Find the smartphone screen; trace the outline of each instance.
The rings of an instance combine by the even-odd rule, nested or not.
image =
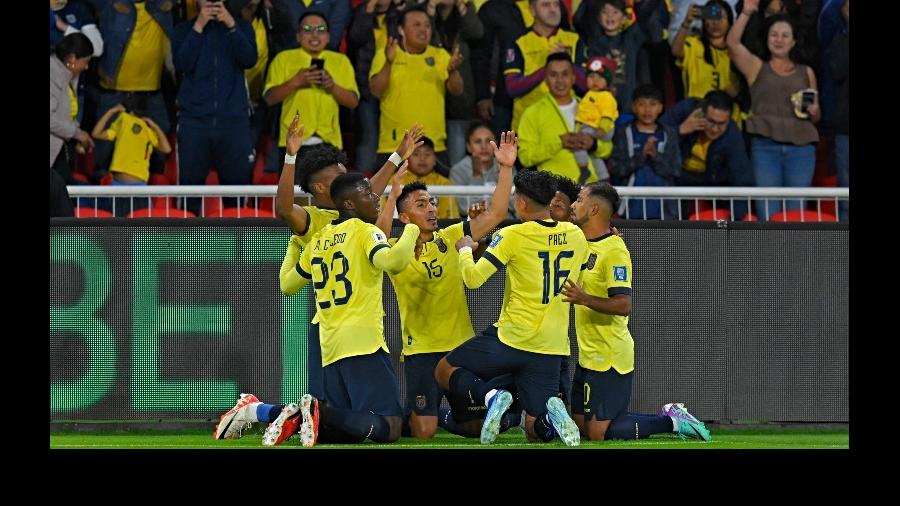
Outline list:
[[[311,60],[311,65],[319,70],[323,70],[324,68],[325,60],[320,58],[315,58]]]

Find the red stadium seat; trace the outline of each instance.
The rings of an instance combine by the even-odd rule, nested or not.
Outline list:
[[[769,221],[791,222],[836,222],[837,220],[835,216],[824,212],[820,213],[818,211],[804,210],[791,210],[772,214],[769,219]]]
[[[110,218],[114,217],[113,213],[102,209],[91,208],[81,207],[74,207],[75,217],[80,218]]]
[[[208,212],[203,216],[214,218],[275,218],[274,214],[266,210],[249,207],[243,207],[241,208],[233,208],[217,209],[213,212]]]
[[[725,209],[708,209],[689,215],[689,221],[704,221],[727,220],[731,220],[731,214],[729,210]]]
[[[752,213],[748,212],[742,219],[741,221],[759,221],[757,217]]]
[[[126,218],[182,218],[197,217],[194,213],[184,210],[172,208],[147,208],[130,212]]]

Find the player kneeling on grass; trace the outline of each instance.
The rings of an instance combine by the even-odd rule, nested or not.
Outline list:
[[[267,446],[277,445],[299,431],[303,447],[313,447],[321,435],[324,442],[359,443],[366,439],[384,443],[397,441],[401,433],[402,414],[399,398],[399,387],[383,335],[382,272],[398,272],[407,266],[419,234],[418,226],[408,223],[397,243],[390,247],[384,234],[374,224],[380,212],[379,195],[372,192],[369,180],[357,173],[339,175],[331,184],[331,196],[340,213],[339,219],[323,228],[303,252],[295,270],[302,283],[313,282],[319,311],[325,399],[318,399],[307,393],[296,403],[287,404],[265,431],[262,443]],[[224,436],[240,432],[240,428],[233,429],[238,414],[227,419],[225,414],[216,431]],[[251,411],[260,409],[252,401],[237,409]]]
[[[499,146],[491,140],[494,155],[499,165],[499,176],[489,209],[472,215],[470,220],[439,229],[436,199],[430,195],[426,186],[420,182],[403,185],[400,173],[394,176],[392,188],[378,224],[386,235],[390,234],[394,206],[398,209],[400,222],[415,224],[420,230],[414,254],[408,258],[408,266],[399,273],[389,273],[397,298],[402,326],[403,357],[405,368],[409,434],[420,439],[428,439],[434,436],[439,425],[452,433],[468,437],[479,437],[486,408],[481,402],[473,403],[468,396],[454,396],[439,387],[434,376],[435,367],[445,354],[475,335],[471,321],[455,243],[464,236],[480,239],[490,233],[506,216],[517,151],[517,141],[513,131],[501,134]],[[519,411],[512,411],[501,420],[501,431],[519,424]],[[438,413],[442,397],[447,397],[451,412]]]
[[[645,438],[652,434],[677,432],[681,436],[709,441],[712,437],[703,423],[687,412],[682,403],[665,404],[657,416],[628,413],[634,373],[634,342],[627,325],[631,307],[631,280],[633,276],[630,254],[624,242],[610,226],[610,219],[619,202],[618,192],[608,183],[585,185],[572,205],[573,223],[580,227],[588,241],[588,254],[579,283],[568,278],[563,289],[564,301],[576,304],[575,312],[579,358],[572,384],[571,399],[572,416],[580,431],[591,440]]]

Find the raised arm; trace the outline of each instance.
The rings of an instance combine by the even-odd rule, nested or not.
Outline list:
[[[309,215],[303,208],[294,203],[295,163],[289,163],[285,162],[279,180],[276,196],[276,208],[279,218],[286,222],[296,235],[301,236],[305,234],[309,226]],[[286,154],[290,156],[296,155],[299,150],[302,139],[304,128],[300,122],[299,111],[294,117],[289,128],[286,140]]]
[[[401,162],[407,160],[418,147],[424,144],[424,141],[420,141],[423,135],[424,127],[418,123],[413,125],[410,129],[405,131],[403,138],[396,152],[401,158]],[[373,192],[379,194],[383,192],[397,167],[392,161],[388,160],[370,180]]]
[[[110,140],[107,133],[107,124],[112,116],[117,113],[125,111],[125,107],[121,104],[118,104],[106,111],[96,123],[91,135],[94,139],[106,141]]]
[[[508,202],[512,187],[513,169],[517,155],[518,145],[515,132],[510,131],[500,134],[500,147],[491,140],[491,145],[494,150],[494,156],[498,163],[500,171],[497,184],[491,200],[490,206],[487,211],[478,215],[470,221],[469,225],[473,240],[478,241],[504,220],[508,213]]]
[[[459,70],[460,65],[462,64],[463,58],[458,46],[453,48],[453,52],[447,68],[448,74],[448,78],[446,84],[447,90],[451,95],[458,96],[462,94],[464,90],[464,84],[462,76]]]
[[[745,30],[751,14],[758,9],[759,0],[746,0],[743,5],[743,9],[726,37],[726,41],[731,58],[737,68],[746,77],[749,86],[753,84],[763,64],[762,60],[751,52],[741,41],[742,36]]]
[[[372,76],[369,83],[370,92],[377,98],[381,99],[383,95],[387,90],[390,82],[390,76],[391,68],[397,52],[397,39],[391,37],[385,47],[384,51],[385,61],[378,73]]]
[[[143,116],[142,118],[155,132],[158,138],[158,144],[155,149],[163,154],[167,154],[171,153],[172,149],[166,133],[162,130],[160,126],[154,122],[149,116]]]
[[[684,20],[681,24],[675,36],[672,46],[672,53],[675,58],[679,60],[683,59],[685,55],[684,48],[686,38],[689,33],[690,27],[694,20],[701,15],[700,7],[696,5],[691,5]]]
[[[397,172],[392,179],[391,191],[387,198],[386,202],[376,222],[376,226],[383,231],[386,237],[391,237],[393,217],[396,206],[396,201],[402,190],[402,181],[407,171],[408,165],[408,161],[404,161]]]

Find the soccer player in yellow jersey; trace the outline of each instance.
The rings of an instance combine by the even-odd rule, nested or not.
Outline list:
[[[687,412],[682,402],[666,404],[656,416],[628,413],[634,373],[634,342],[627,326],[632,306],[631,298],[632,266],[629,252],[624,242],[610,227],[610,219],[618,204],[619,197],[616,189],[605,183],[585,186],[572,206],[574,221],[587,236],[589,254],[584,264],[580,283],[569,278],[563,287],[564,301],[576,304],[576,326],[579,354],[570,397],[573,417],[580,431],[591,440],[647,438],[652,434],[677,432],[681,436],[710,440],[711,436],[703,423]]]
[[[301,206],[294,203],[295,159],[301,146],[304,127],[300,122],[299,114],[295,114],[289,129],[287,140],[287,151],[276,197],[276,205],[280,218],[290,226],[292,232],[279,274],[280,288],[285,295],[290,296],[300,291],[305,281],[297,275],[295,268],[303,247],[325,226],[337,218],[338,214],[330,195],[331,182],[339,175],[346,173],[346,156],[333,146],[322,144],[304,148],[300,161],[301,171],[297,179],[302,189],[312,195],[312,205]],[[242,394],[233,408],[220,416],[214,435],[218,439],[240,438],[243,428],[254,422],[273,422],[282,410],[283,404],[263,404],[252,394]],[[397,152],[386,162],[372,179],[373,191],[382,192],[395,170],[421,143],[422,129],[421,125],[413,125],[404,135]],[[323,377],[317,313],[310,324],[307,340],[308,351],[306,364],[310,393],[318,397],[324,396]]]
[[[300,251],[315,234],[337,217],[338,213],[334,206],[329,193],[330,186],[335,177],[346,172],[346,156],[331,145],[323,144],[305,147],[301,156],[301,173],[298,179],[302,189],[313,195],[312,206],[300,206],[294,203],[295,166],[290,157],[299,151],[304,127],[298,123],[300,118],[296,115],[289,128],[286,161],[279,182],[276,206],[280,218],[290,225],[292,233],[280,272],[280,286],[284,295],[292,295],[301,289],[296,282],[291,282],[291,277],[285,275],[292,271],[300,255]],[[324,395],[321,385],[321,352],[318,343],[318,319],[314,318],[309,335],[308,369],[311,394],[320,396]],[[398,150],[398,159],[407,159],[420,143],[421,128],[417,124],[405,134]],[[395,169],[397,158],[387,162],[372,179],[373,190],[379,193],[383,191]]]
[[[561,358],[570,354],[568,334],[569,306],[563,302],[560,291],[566,278],[578,279],[587,251],[587,243],[581,230],[573,224],[552,220],[548,206],[556,191],[556,180],[547,172],[524,169],[515,176],[515,211],[522,223],[507,227],[494,235],[490,244],[476,264],[471,254],[475,243],[468,235],[457,242],[461,275],[467,287],[477,288],[502,267],[506,266],[504,300],[499,319],[494,325],[459,346],[439,362],[435,375],[439,385],[457,395],[464,395],[477,402],[483,401],[488,410],[481,431],[481,444],[491,444],[498,434],[500,419],[513,401],[509,391],[496,389],[482,379],[511,374],[526,413],[525,428],[530,440],[548,442],[558,434],[568,446],[579,445],[579,430],[569,416],[558,393]]]
[[[401,320],[407,407],[411,436],[426,439],[433,437],[439,424],[438,411],[443,393],[434,378],[434,370],[439,360],[448,352],[475,335],[472,325],[455,245],[463,236],[471,236],[475,241],[483,237],[506,218],[508,201],[512,186],[512,173],[517,151],[516,135],[512,131],[501,134],[499,146],[491,141],[500,172],[489,209],[469,220],[439,230],[436,202],[422,182],[401,186],[396,178],[379,222],[380,229],[389,235],[394,205],[398,209],[400,221],[405,224],[412,223],[420,228],[415,255],[408,259],[409,267],[398,273],[388,273],[397,297]],[[475,436],[479,435],[484,410],[480,404],[469,406],[468,397],[447,398],[452,408],[452,418],[441,416],[442,426],[457,434]],[[506,427],[518,425],[518,420],[506,419]]]
[[[339,219],[321,230],[305,248],[294,270],[302,280],[313,283],[319,311],[325,394],[323,400],[306,393],[298,403],[288,404],[266,430],[262,441],[265,446],[276,445],[294,433],[298,425],[303,447],[315,445],[320,424],[330,432],[342,436],[342,440],[360,442],[367,438],[381,443],[397,441],[401,434],[402,415],[399,396],[399,388],[383,333],[382,272],[396,273],[406,268],[413,254],[419,230],[415,224],[407,224],[399,240],[391,247],[384,233],[374,224],[380,212],[379,195],[373,192],[369,180],[358,172],[337,176],[331,184],[330,194],[339,211]]]

